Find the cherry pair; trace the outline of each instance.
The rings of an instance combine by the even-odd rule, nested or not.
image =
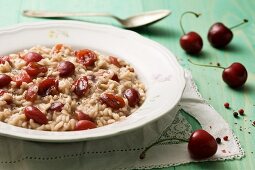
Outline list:
[[[211,45],[216,48],[223,48],[227,46],[231,41],[233,37],[233,34],[231,30],[232,29],[241,25],[249,21],[245,19],[244,18],[243,22],[230,28],[227,27],[222,23],[217,22],[211,26],[208,32],[207,38]],[[203,46],[203,42],[201,37],[198,33],[194,32],[185,33],[182,23],[182,19],[185,14],[192,14],[198,17],[201,15],[191,11],[187,11],[182,14],[180,22],[180,25],[184,35],[180,38],[180,44],[183,49],[188,53],[193,54],[198,54],[201,50]]]

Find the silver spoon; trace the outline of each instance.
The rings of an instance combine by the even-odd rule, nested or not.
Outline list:
[[[24,10],[23,13],[24,16],[32,17],[47,18],[60,18],[67,17],[86,16],[93,16],[106,17],[110,17],[115,19],[125,28],[135,28],[140,27],[154,23],[166,17],[171,14],[171,11],[169,10],[160,10],[145,12],[137,15],[131,16],[125,19],[122,19],[116,16],[109,13],[92,13],[82,12],[58,12],[42,11]]]

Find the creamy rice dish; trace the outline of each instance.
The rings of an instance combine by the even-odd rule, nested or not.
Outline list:
[[[40,46],[31,47],[31,49],[0,57],[0,121],[16,126],[31,129],[51,131],[61,131],[84,130],[104,126],[124,119],[131,114],[141,106],[145,99],[145,86],[138,78],[133,67],[123,60],[114,56],[105,56],[95,51],[88,49],[78,49],[74,50],[69,46],[61,44],[57,44],[51,48]]]

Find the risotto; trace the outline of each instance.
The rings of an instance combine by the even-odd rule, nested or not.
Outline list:
[[[87,49],[74,50],[70,47],[62,44],[58,44],[53,47],[49,48],[42,46],[36,46],[24,51],[6,56],[0,57],[0,120],[9,124],[25,128],[50,131],[61,131],[84,130],[104,126],[124,119],[135,111],[145,100],[145,86],[139,81],[134,69],[129,64],[122,60],[113,56],[104,56],[98,52]]]

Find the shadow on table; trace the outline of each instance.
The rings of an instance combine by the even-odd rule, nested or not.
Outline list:
[[[129,29],[143,35],[155,36],[160,37],[167,37],[165,36],[172,38],[177,38],[181,35],[178,34],[180,34],[178,30],[174,30],[172,27],[171,29],[169,28],[156,25],[150,25],[152,26],[147,26],[133,29]]]
[[[238,94],[243,94],[241,95],[245,94],[254,95],[255,93],[255,86],[253,86],[250,82],[246,82],[242,87],[238,88],[232,88],[226,85],[229,89],[233,90],[234,92]]]
[[[198,54],[187,54],[190,55],[191,57],[198,58],[203,58],[210,57],[210,53],[209,52],[204,50],[205,51],[202,51]]]
[[[243,51],[244,50],[240,44],[239,45],[234,43],[231,43],[224,48],[217,49],[223,52],[227,52],[234,53],[238,52],[239,53]]]

